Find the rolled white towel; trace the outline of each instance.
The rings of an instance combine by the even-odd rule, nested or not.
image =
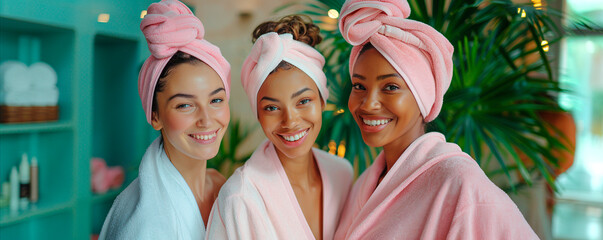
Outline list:
[[[0,66],[0,90],[7,91],[7,92],[14,91],[23,91],[27,90],[31,88],[31,80],[28,67],[23,63],[16,61],[4,61]]]
[[[13,106],[32,106],[33,101],[32,92],[31,90],[24,90],[22,91],[0,91],[0,101],[2,105]]]
[[[53,88],[41,89],[34,89],[30,90],[31,94],[31,102],[33,106],[54,106],[58,105],[59,91],[57,87],[51,87]]]
[[[51,88],[56,87],[57,81],[57,75],[55,71],[51,66],[46,63],[42,62],[38,62],[33,64],[29,67],[29,71],[32,87],[36,89],[47,89]]]

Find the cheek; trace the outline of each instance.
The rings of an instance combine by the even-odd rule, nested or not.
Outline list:
[[[388,109],[393,113],[400,118],[413,118],[416,114],[420,114],[415,100],[411,93],[407,93],[401,96],[393,96],[386,101],[385,101],[388,106]]]
[[[223,126],[227,126],[229,124],[230,120],[230,110],[228,106],[227,104],[227,106],[215,109],[212,114],[214,118],[219,124]]]
[[[319,131],[322,124],[322,107],[320,102],[316,102],[310,106],[301,113],[301,115],[306,121],[310,122],[315,126],[313,127]]]
[[[273,115],[267,114],[262,111],[261,111],[259,112],[258,113],[258,120],[266,136],[270,136],[270,133],[278,127],[275,126],[277,126],[279,122],[279,118],[277,115]]]
[[[348,107],[351,113],[353,113],[356,111],[362,100],[360,97],[361,96],[357,94],[352,91],[348,100]],[[355,114],[351,114],[354,116],[355,118]]]
[[[169,132],[180,131],[181,131],[189,127],[194,121],[193,117],[182,113],[173,113],[169,114],[166,114],[165,118],[165,125],[167,129],[164,129]]]

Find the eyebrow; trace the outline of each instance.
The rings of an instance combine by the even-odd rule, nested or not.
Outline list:
[[[215,90],[210,93],[210,96],[214,95],[220,92],[221,91],[225,91],[225,89],[223,88],[219,88]]]
[[[197,98],[193,95],[180,93],[179,93],[172,95],[168,100],[168,102],[173,99],[177,97],[188,98],[194,98],[192,99]]]
[[[294,98],[300,95],[304,92],[309,90],[311,91],[313,90],[307,87],[305,88],[300,90],[296,92],[291,95],[291,98]]]
[[[185,98],[194,99],[197,97],[195,96],[190,94],[179,93],[172,95],[168,100],[168,102],[173,99],[179,97]],[[225,89],[223,88],[218,88],[210,93],[210,96],[214,95],[220,92],[221,91],[225,91]]]
[[[392,77],[403,78],[397,73],[391,73],[393,74],[388,74],[379,76],[378,75],[377,80],[381,80],[386,79]],[[357,78],[361,80],[366,80],[366,77],[363,76],[358,74],[354,74],[353,73],[352,78]]]
[[[261,98],[260,101],[265,100],[276,102],[280,102],[279,100],[265,96]]]
[[[296,92],[291,95],[291,98],[294,98],[309,90],[310,91],[312,91],[313,90],[307,87]],[[280,101],[274,98],[269,97],[265,96],[261,98],[260,101],[265,100],[276,102],[280,102]]]

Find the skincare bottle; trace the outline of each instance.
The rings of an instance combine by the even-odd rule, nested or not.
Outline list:
[[[30,169],[30,199],[31,203],[35,203],[38,201],[39,195],[39,183],[38,166],[38,162],[36,157],[33,157]]]
[[[2,184],[2,190],[0,200],[0,209],[9,205],[10,197],[10,182],[8,181],[3,183]]]
[[[10,187],[11,191],[10,196],[10,208],[11,212],[18,212],[19,206],[19,179],[18,172],[16,166],[15,166],[11,169],[10,180]]]
[[[30,180],[30,169],[27,157],[28,156],[24,153],[22,156],[22,160],[20,166],[19,172],[20,188],[20,207],[22,210],[27,209],[29,205],[29,201]]]

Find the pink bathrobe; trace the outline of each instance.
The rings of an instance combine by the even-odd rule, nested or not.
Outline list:
[[[346,204],[334,239],[487,239],[538,239],[516,206],[507,195],[490,181],[474,160],[455,144],[447,143],[443,134],[432,132],[419,137],[407,148],[377,187],[378,180],[386,165],[383,152],[355,183]]]
[[[271,142],[267,141],[258,147],[249,160],[232,175],[221,189],[218,198],[214,204],[209,220],[206,239],[315,239],[299,205],[288,178]],[[346,160],[317,149],[311,149],[317,162],[322,179],[323,203],[323,239],[333,239],[343,206],[353,181],[353,173],[351,165]]]

